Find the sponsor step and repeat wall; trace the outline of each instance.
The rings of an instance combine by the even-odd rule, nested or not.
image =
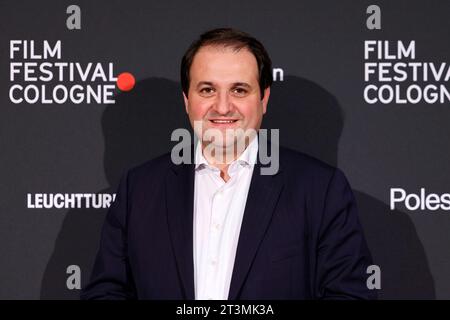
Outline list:
[[[217,1],[4,1],[0,3],[0,235],[0,299],[78,299],[81,289],[88,281],[98,246],[102,224],[124,170],[171,150],[178,141],[171,141],[171,133],[178,128],[189,128],[179,81],[180,59],[189,44],[202,32],[217,27],[233,27],[248,32],[263,42],[272,58],[274,83],[263,128],[280,128],[280,144],[305,152],[342,169],[353,187],[366,237],[375,262],[367,270],[367,286],[382,299],[450,299],[450,65],[450,37],[449,1],[398,0],[394,1]]]

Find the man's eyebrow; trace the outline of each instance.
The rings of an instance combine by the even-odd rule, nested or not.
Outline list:
[[[235,82],[231,84],[231,87],[235,87],[239,86],[249,88],[251,88],[251,85],[245,82]],[[196,87],[198,88],[204,85],[209,86],[214,86],[214,83],[209,81],[201,81],[197,83]]]
[[[205,81],[199,81],[201,82],[197,83],[196,87],[199,88],[201,86],[205,85],[209,86],[213,86],[214,85],[213,82]]]
[[[232,87],[242,86],[243,87],[251,88],[251,85],[247,83],[243,82],[236,82],[232,84]]]

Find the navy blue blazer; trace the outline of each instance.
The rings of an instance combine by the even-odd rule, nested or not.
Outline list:
[[[372,264],[371,258],[358,217],[356,204],[349,184],[341,171],[307,155],[280,147],[280,165],[277,175],[260,175],[261,163],[255,165],[242,222],[228,299],[368,299],[376,297],[375,293],[366,287],[367,267]],[[108,211],[102,231],[100,247],[92,271],[90,282],[82,291],[81,299],[194,299],[193,226],[194,165],[176,165],[171,162],[169,153],[128,171],[122,178],[115,201]]]

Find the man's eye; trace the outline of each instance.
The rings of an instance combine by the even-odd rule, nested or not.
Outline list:
[[[205,87],[207,88],[202,88],[200,91],[200,93],[205,94],[210,94],[214,92],[214,89],[213,88]]]
[[[240,95],[245,95],[247,92],[247,90],[243,88],[235,88],[231,91],[234,93]]]

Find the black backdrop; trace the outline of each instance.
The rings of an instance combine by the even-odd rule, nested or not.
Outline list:
[[[364,229],[376,263],[381,269],[380,298],[426,298],[450,299],[450,221],[448,210],[410,210],[400,203],[391,211],[390,188],[402,188],[409,194],[420,194],[420,189],[440,195],[450,192],[449,103],[367,103],[364,99],[364,40],[416,41],[416,61],[441,63],[446,61],[450,52],[448,15],[450,2],[446,1],[303,1],[106,1],[1,1],[0,6],[0,245],[0,299],[77,299],[80,289],[66,286],[73,266],[80,269],[81,287],[88,281],[100,234],[100,230],[107,208],[32,208],[33,200],[40,194],[114,194],[119,178],[125,169],[170,150],[170,135],[173,129],[187,126],[178,75],[180,58],[191,41],[202,32],[215,27],[230,26],[247,31],[262,41],[271,55],[275,68],[282,70],[283,78],[276,78],[263,127],[280,129],[281,144],[306,152],[343,169],[355,192]],[[115,76],[127,70],[137,78],[135,88],[128,92],[113,89],[115,103],[14,103],[9,96],[13,84],[55,87],[58,81],[25,83],[18,78],[10,81],[11,62],[27,62],[18,54],[10,59],[11,40],[34,40],[39,52],[45,39],[52,45],[61,40],[61,61],[69,62],[113,64]],[[369,30],[366,25],[368,5],[377,4],[381,10],[381,30]],[[65,10],[74,3],[81,9],[81,30],[68,30],[66,20],[72,15]],[[109,81],[96,81],[96,85],[115,84]],[[67,79],[63,79],[63,85],[74,85]],[[41,63],[45,60],[26,60]]]

